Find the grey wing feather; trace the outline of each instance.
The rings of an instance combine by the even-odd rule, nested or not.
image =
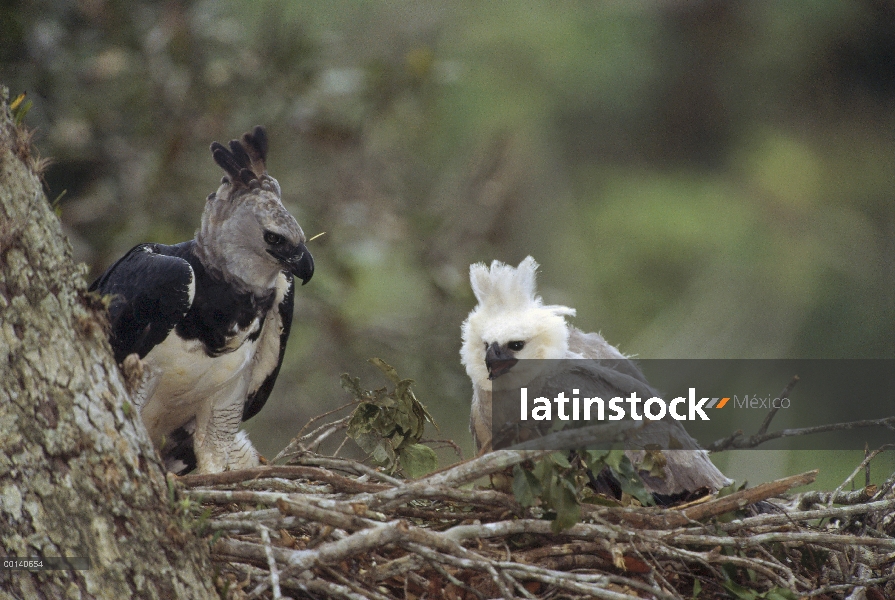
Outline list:
[[[644,455],[644,448],[657,447],[661,449],[666,460],[664,477],[649,476],[645,471],[640,473],[650,491],[658,494],[669,495],[706,488],[714,491],[732,483],[711,461],[707,452],[701,448],[678,421],[671,419],[657,421],[644,420],[644,424],[633,431],[626,444],[628,448],[637,448],[625,451],[633,463],[639,463]],[[543,388],[538,388],[548,397],[555,397],[561,390],[568,394],[571,389],[587,390],[587,393],[608,400],[614,397],[628,397],[635,392],[643,401],[660,394],[648,385],[632,360],[568,361],[557,369],[556,374],[545,378]]]
[[[491,391],[482,389],[480,386],[473,385],[473,394],[469,425],[477,451],[488,451],[492,450],[492,406]]]

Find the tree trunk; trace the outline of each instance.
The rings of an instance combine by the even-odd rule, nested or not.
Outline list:
[[[105,337],[103,319],[96,316],[100,301],[87,295],[83,268],[74,266],[69,245],[40,185],[26,132],[13,124],[8,105],[8,91],[0,86],[0,545],[4,557],[89,557],[90,569],[71,571],[0,571],[0,599],[79,598],[218,598],[211,581],[212,570],[207,545],[178,523],[184,523],[172,512],[164,472],[136,412],[130,406],[124,384]]]

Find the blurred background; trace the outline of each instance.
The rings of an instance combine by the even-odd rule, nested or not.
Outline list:
[[[272,399],[246,427],[263,454],[274,456],[309,418],[348,400],[338,376],[348,371],[370,389],[386,383],[366,359],[380,357],[417,382],[416,391],[442,427],[432,437],[451,438],[472,454],[467,425],[471,386],[459,361],[460,325],[474,304],[467,278],[469,263],[496,259],[515,264],[530,253],[541,263],[540,290],[547,301],[577,307],[575,326],[599,331],[622,351],[646,358],[895,358],[895,3],[887,0],[792,2],[661,1],[541,2],[205,1],[7,0],[0,5],[0,82],[34,100],[29,118],[40,154],[54,161],[44,177],[49,198],[57,205],[77,259],[89,264],[91,280],[131,247],[145,241],[176,243],[193,237],[208,193],[216,189],[221,175],[207,150],[211,140],[226,141],[259,123],[267,126],[271,142],[268,169],[281,182],[285,203],[308,234],[327,233],[310,245],[318,267],[313,280],[297,292],[296,318],[286,360]],[[716,461],[736,479],[753,482],[821,466],[820,485],[836,486],[861,459],[766,452],[721,453]],[[891,460],[873,469],[875,481],[892,472]]]

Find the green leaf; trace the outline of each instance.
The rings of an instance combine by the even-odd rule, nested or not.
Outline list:
[[[514,478],[512,488],[516,499],[522,506],[526,507],[534,505],[536,500],[542,493],[542,487],[539,480],[532,472],[525,469],[520,465],[516,465],[513,469]]]
[[[409,406],[415,399],[410,391],[410,388],[415,381],[411,379],[405,379],[397,382],[394,393],[396,397],[404,399],[405,397]]]
[[[558,466],[565,469],[571,469],[571,465],[566,455],[561,452],[555,452],[550,455],[551,460]]]
[[[359,435],[371,432],[376,428],[375,423],[380,414],[380,409],[376,406],[370,403],[361,403],[352,414],[348,424],[347,434],[354,439]]]
[[[622,491],[635,498],[644,506],[649,506],[654,505],[655,501],[652,495],[645,487],[643,481],[637,473],[633,465],[624,452],[613,450],[607,457],[606,462],[612,471],[619,483]]]
[[[597,472],[603,468],[606,464],[605,460],[610,451],[596,450],[585,450],[582,454],[588,466],[595,472]]]
[[[368,398],[368,393],[361,388],[359,378],[351,378],[348,373],[343,373],[340,378],[340,385],[344,390],[359,400],[364,400]]]
[[[665,467],[667,463],[666,457],[658,447],[651,448],[647,446],[644,456],[638,467],[639,470],[646,471],[652,476],[665,479]]]
[[[387,437],[390,439],[393,448],[400,449],[403,443],[405,448],[410,445],[413,445],[413,443],[408,444],[404,444],[404,442],[411,439],[396,431]]]
[[[385,374],[386,377],[396,385],[401,381],[395,369],[390,365],[381,359],[377,358],[372,358],[368,361]]]
[[[627,460],[627,456],[623,450],[615,449],[611,450],[602,457],[602,462],[607,466],[608,466],[615,471],[619,471],[619,465],[623,460]]]
[[[433,471],[437,468],[438,464],[436,453],[430,447],[420,444],[410,444],[401,449],[399,459],[400,465],[406,476],[410,478],[417,478],[427,474]]]
[[[372,454],[379,444],[382,439],[382,437],[375,433],[370,432],[366,433],[361,433],[352,437],[362,450],[368,454]]]
[[[694,579],[692,596],[693,600],[697,600],[702,590],[702,586],[699,579]]]
[[[390,472],[393,472],[396,465],[396,456],[393,448],[391,444],[388,440],[379,440],[374,449],[372,450],[371,455],[372,460],[381,465],[387,467]]]
[[[580,506],[578,502],[576,490],[573,484],[564,478],[560,478],[557,485],[553,488],[552,501],[551,503],[556,512],[556,517],[551,525],[551,529],[555,532],[559,532],[573,526],[580,521]]]
[[[546,460],[539,460],[535,462],[532,472],[535,478],[541,483],[543,489],[547,485],[545,485],[549,478],[553,476],[554,472],[554,465],[550,462]]]

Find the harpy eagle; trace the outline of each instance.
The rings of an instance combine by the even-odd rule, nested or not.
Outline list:
[[[112,297],[109,309],[111,346],[119,364],[135,353],[142,361],[144,375],[132,395],[150,436],[169,470],[180,474],[198,466],[199,472],[212,473],[258,465],[259,456],[238,425],[259,412],[272,392],[283,358],[293,316],[295,277],[307,284],[315,270],[302,228],[282,204],[280,184],[266,172],[267,137],[264,128],[258,127],[226,147],[216,142],[210,146],[214,160],[226,173],[217,191],[209,195],[195,239],[171,246],[153,243],[138,244],[91,284],[90,290]]]
[[[557,305],[544,305],[536,290],[536,272],[538,265],[530,255],[515,268],[497,261],[492,262],[490,268],[484,264],[473,264],[470,268],[471,285],[478,303],[463,324],[461,358],[473,385],[470,427],[478,450],[490,450],[492,437],[492,382],[496,377],[516,376],[513,367],[523,359],[602,359],[591,368],[576,369],[574,377],[585,377],[587,387],[603,390],[607,397],[627,396],[634,390],[647,398],[658,395],[648,384],[636,364],[611,345],[598,333],[585,333],[567,323],[565,317],[575,315],[575,309]],[[665,451],[664,477],[651,476],[644,471],[640,473],[649,491],[662,496],[675,496],[705,488],[715,491],[732,482],[714,466],[708,456],[677,421],[650,422],[650,429],[642,434],[644,445],[665,437],[661,447],[669,448],[669,435],[686,450]],[[628,450],[628,456],[636,465],[642,457],[643,451]]]

